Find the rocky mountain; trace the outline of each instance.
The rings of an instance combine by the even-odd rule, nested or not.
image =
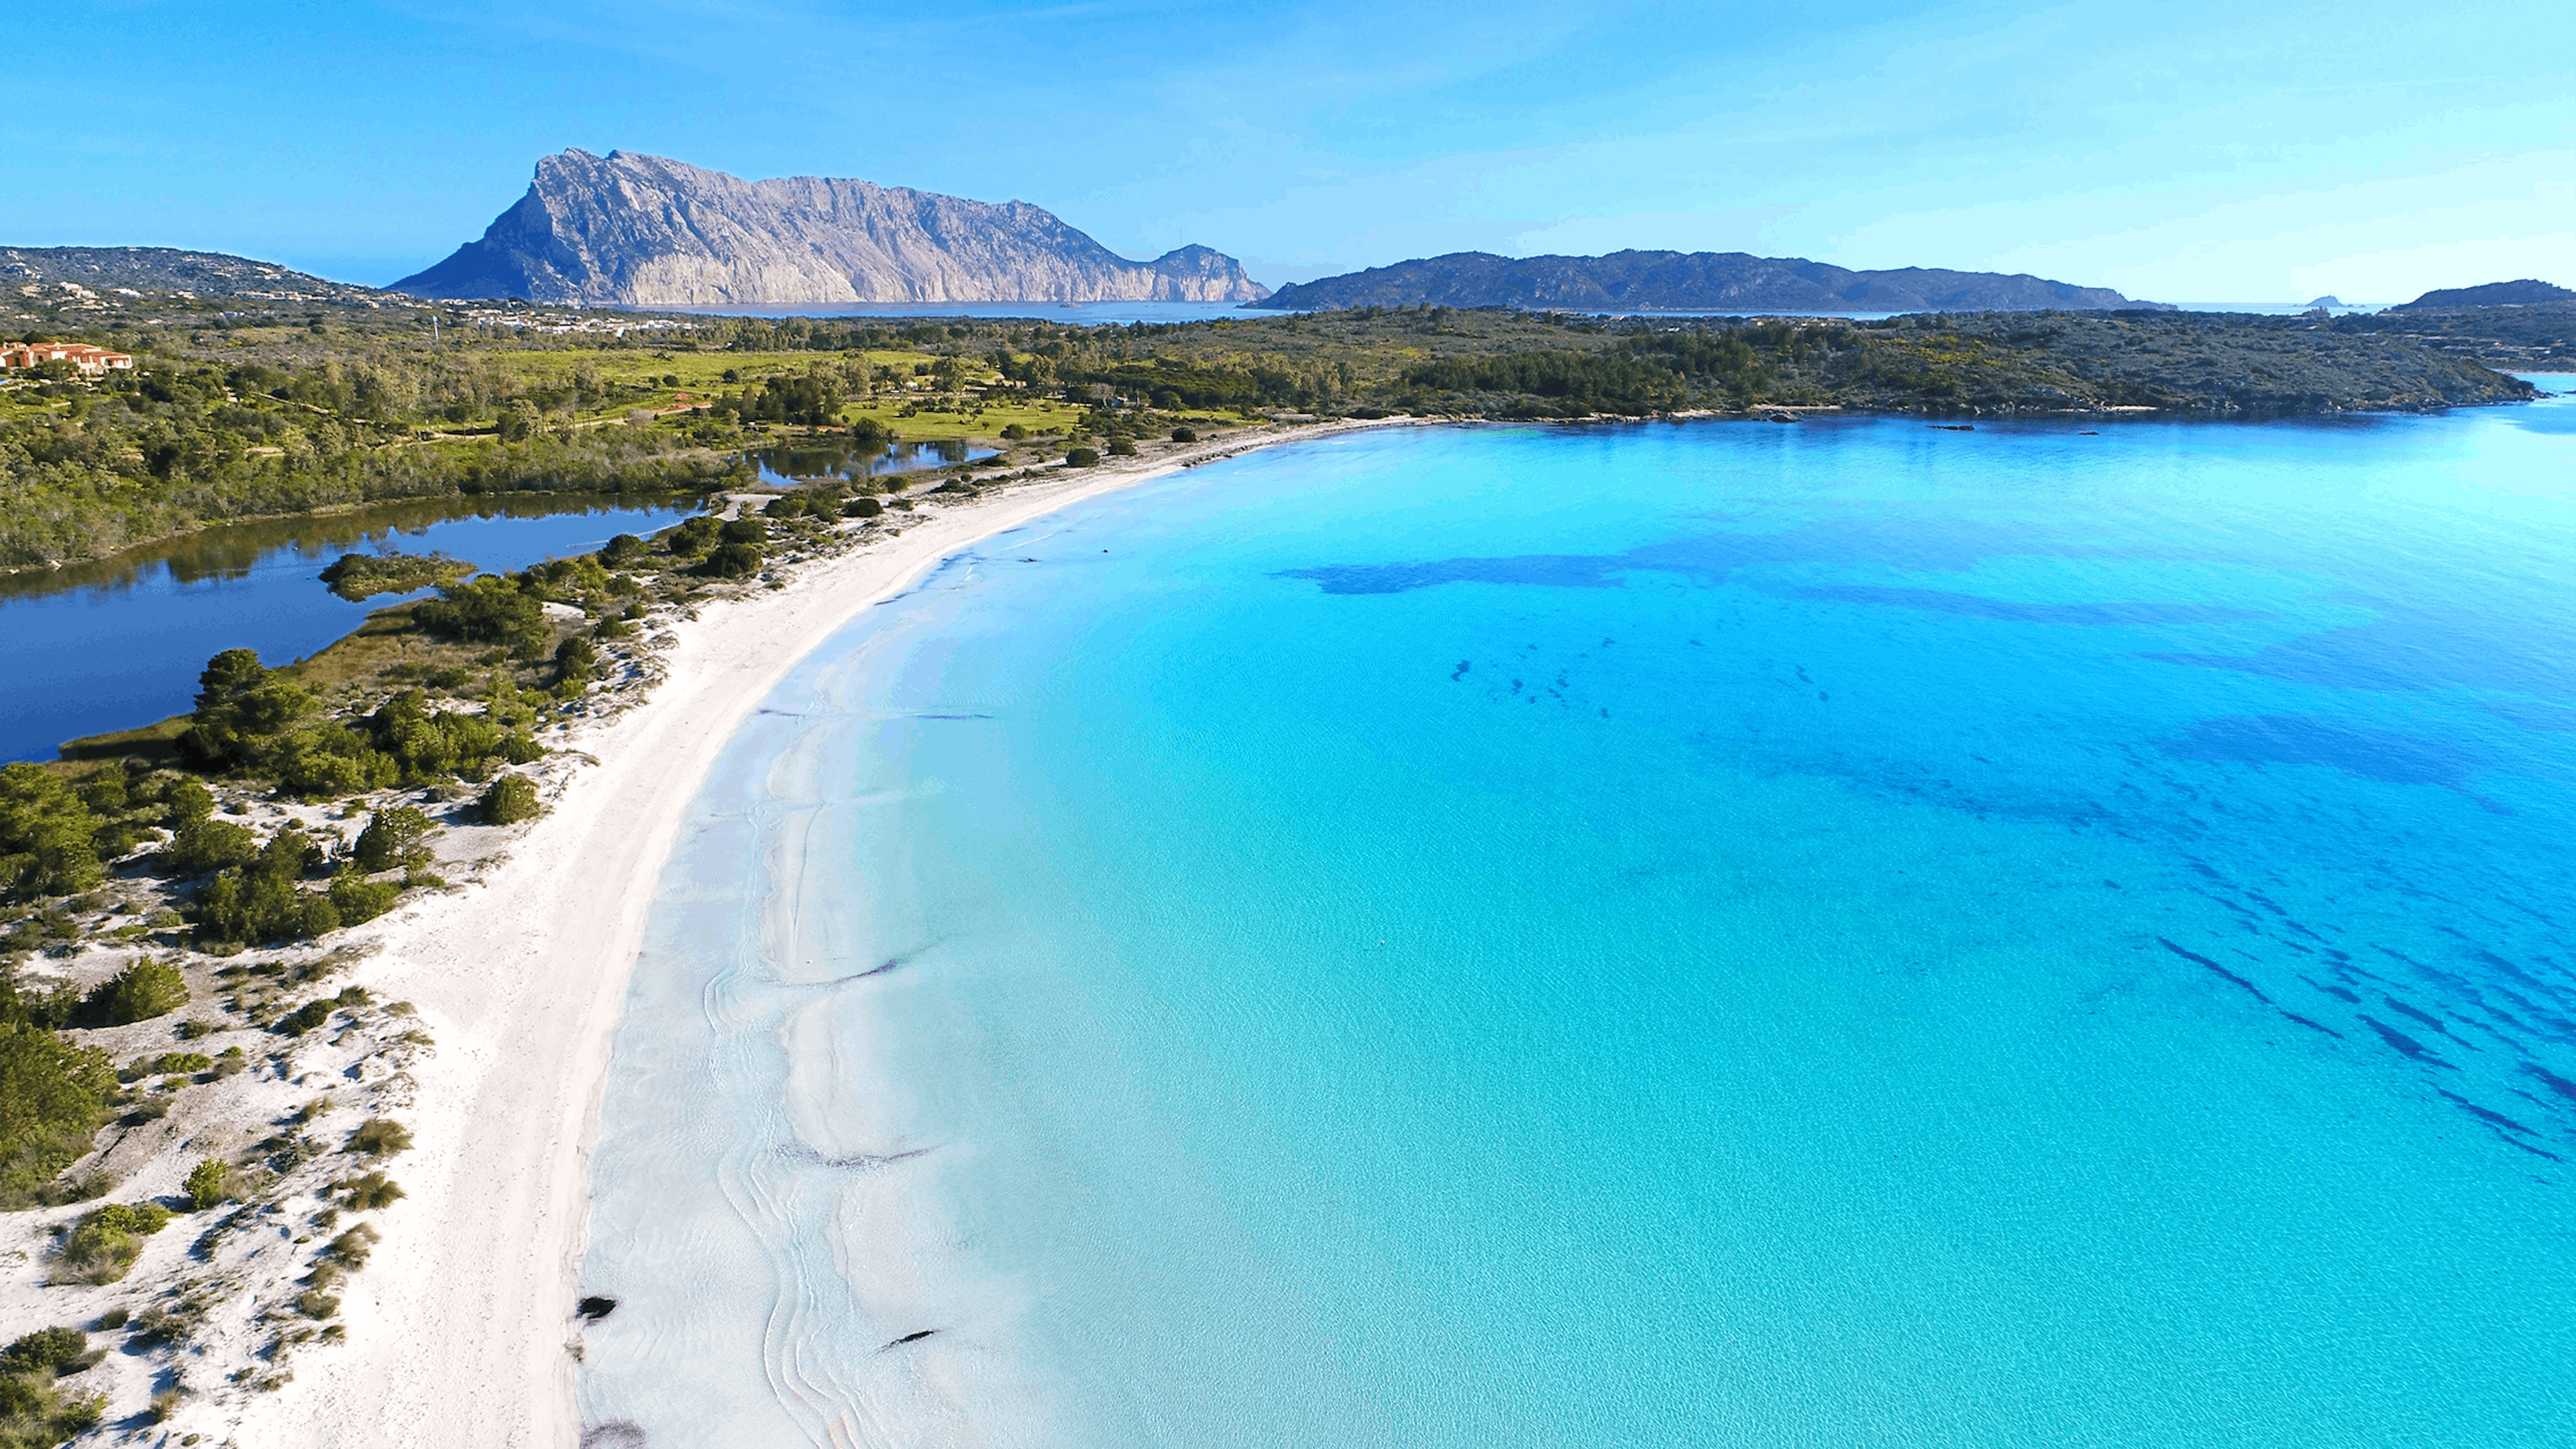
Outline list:
[[[375,289],[331,281],[272,264],[225,254],[150,247],[61,247],[53,248],[0,248],[0,287],[12,291],[29,285],[64,284],[96,291],[174,292],[207,299],[242,298],[277,301],[360,301],[383,296]]]
[[[1256,307],[1319,310],[1375,305],[1499,306],[1593,312],[1654,310],[1789,313],[2161,309],[2163,304],[2137,303],[2110,289],[2080,287],[2030,276],[1915,268],[1858,272],[1802,259],[1769,259],[1738,253],[1624,251],[1598,257],[1544,256],[1517,259],[1482,253],[1457,253],[1285,286]]]
[[[2536,306],[2576,302],[2576,291],[2534,279],[2524,279],[2462,288],[2433,290],[2393,310],[2439,310],[2464,307],[2495,306]]]
[[[754,182],[658,157],[568,150],[539,161],[530,189],[477,240],[393,288],[432,298],[518,297],[541,302],[652,306],[1008,301],[1258,301],[1268,294],[1230,257],[1193,244],[1144,263],[1122,258],[1045,210],[1023,202],[993,204],[849,179],[794,177]]]

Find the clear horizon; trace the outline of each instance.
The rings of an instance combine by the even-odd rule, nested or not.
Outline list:
[[[832,174],[992,201],[1032,201],[1129,257],[1196,241],[1232,255],[1270,285],[1448,252],[1743,251],[1869,269],[1921,266],[2037,275],[2166,302],[2404,301],[2427,290],[2527,277],[2576,284],[2576,20],[2489,3],[2434,14],[2385,4],[2239,9],[2195,0],[2145,15],[2023,3],[1860,7],[1826,31],[1768,11],[1651,5],[1483,8],[1471,25],[1438,8],[1299,5],[1255,18],[1138,4],[950,6],[931,19],[816,4],[582,3],[540,14],[419,4],[269,7],[253,17],[131,2],[22,15],[18,91],[84,102],[19,109],[0,124],[0,191],[14,202],[2,245],[151,245],[238,253],[379,286],[439,260],[518,198],[538,157],[566,148],[650,152],[747,177]]]

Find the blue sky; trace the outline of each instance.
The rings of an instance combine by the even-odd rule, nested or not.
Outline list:
[[[1774,4],[1319,4],[1226,8],[1133,3],[859,5],[780,0],[629,0],[625,3],[230,5],[71,0],[11,8],[4,67],[13,102],[0,117],[0,244],[157,244],[245,252],[357,281],[390,281],[472,238],[522,191],[537,157],[568,146],[658,153],[751,177],[822,173],[1045,206],[1129,256],[1196,240],[1237,255],[1272,282],[1452,250],[1599,252],[1631,246],[1801,255],[1853,267],[1918,265],[2021,271],[2178,301],[2404,300],[2427,288],[2533,275],[2576,286],[2576,4],[1845,4],[1829,12]]]

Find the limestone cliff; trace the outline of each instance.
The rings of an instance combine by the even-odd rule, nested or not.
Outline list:
[[[542,159],[528,192],[474,241],[435,266],[392,285],[395,290],[436,298],[518,297],[540,302],[651,306],[1007,301],[1257,301],[1269,295],[1235,260],[1201,246],[1185,246],[1147,263],[1124,259],[1040,207],[1017,201],[997,205],[850,179],[796,177],[753,182],[668,159],[614,152],[603,158],[575,149]]]

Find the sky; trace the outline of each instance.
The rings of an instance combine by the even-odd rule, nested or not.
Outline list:
[[[2576,4],[2461,3],[1848,4],[1837,6],[1534,3],[1188,6],[1096,0],[1030,6],[954,0],[898,6],[797,0],[212,5],[151,0],[11,6],[0,62],[0,245],[162,245],[248,254],[346,280],[382,284],[440,259],[519,197],[538,157],[569,147],[659,154],[751,178],[814,173],[1043,206],[1130,257],[1197,241],[1234,255],[1270,284],[1451,251],[1595,253],[1633,247],[1801,256],[1857,269],[1914,265],[2035,274],[2169,302],[2403,301],[2431,288],[2531,276],[2576,286]]]

